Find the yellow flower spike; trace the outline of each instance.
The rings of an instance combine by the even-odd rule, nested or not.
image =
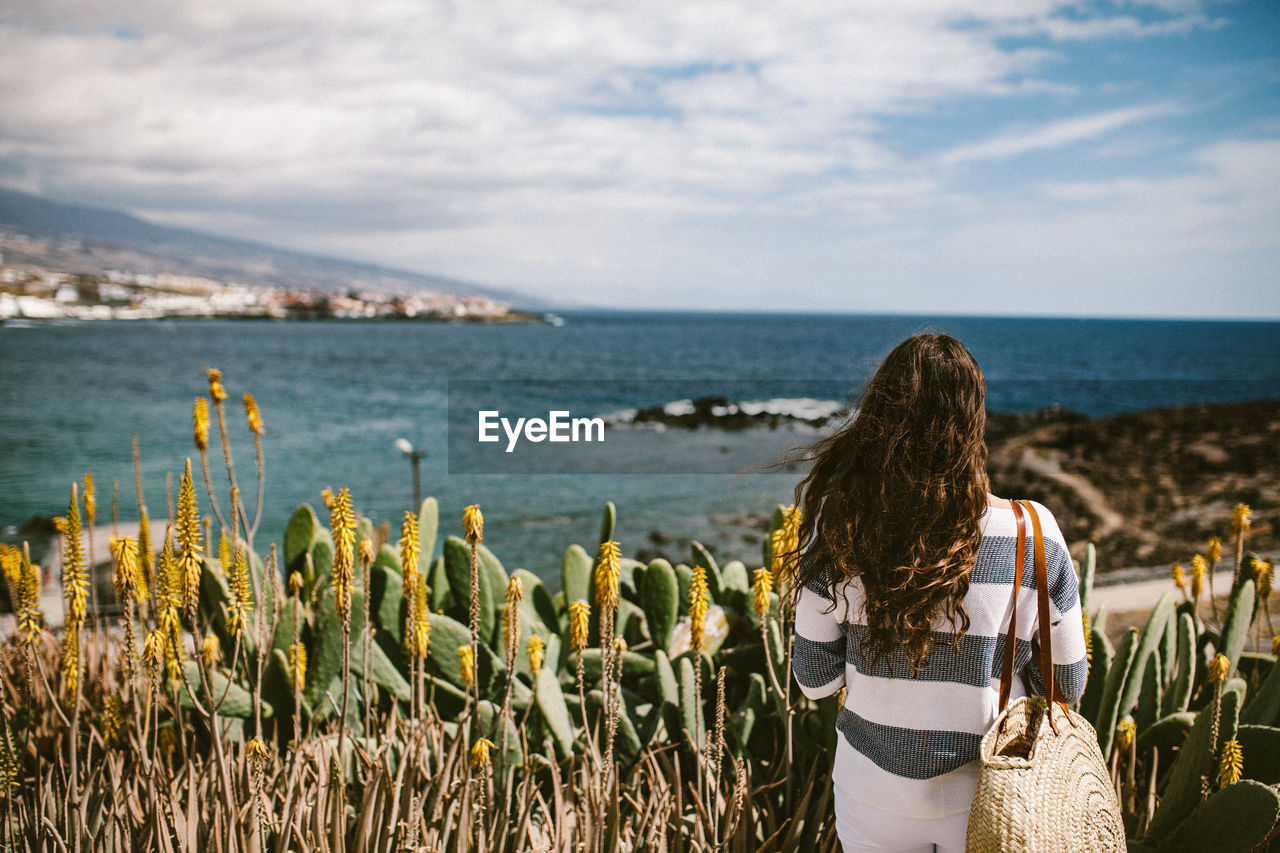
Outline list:
[[[322,500],[326,509],[331,509],[334,498],[334,494],[332,488],[326,488],[321,490],[320,495],[321,493]]]
[[[527,645],[527,649],[531,671],[536,675],[541,669],[544,661],[545,647],[544,641],[538,635],[534,634],[530,636]]]
[[[767,569],[762,568],[754,571],[752,588],[754,609],[759,619],[763,622],[769,613],[771,605],[770,596],[773,586],[772,573]]]
[[[74,695],[78,688],[81,666],[79,651],[79,625],[68,625],[64,633],[62,665],[65,686],[68,692]]]
[[[420,659],[425,659],[428,653],[430,642],[430,621],[424,614],[413,626],[411,635],[412,645],[410,652],[413,657]]]
[[[7,585],[11,588],[17,588],[21,575],[21,569],[22,553],[20,549],[6,543],[0,543],[0,569]]]
[[[1087,611],[1082,610],[1082,624],[1085,643],[1086,655],[1087,662],[1091,663],[1093,652],[1093,641],[1091,629],[1091,620]]]
[[[232,563],[229,587],[231,593],[229,626],[233,637],[238,636],[239,631],[248,627],[248,617],[254,607],[248,570],[246,549],[242,546],[237,548],[236,555]]]
[[[222,653],[220,642],[216,634],[211,633],[202,640],[201,649],[201,656],[206,666],[211,668],[217,665],[221,661]]]
[[[181,641],[175,643],[172,638],[174,629],[167,627],[163,624],[158,630],[161,636],[160,650],[163,654],[163,661],[168,670],[170,680],[176,683],[179,679],[178,675],[184,651]]]
[[[19,592],[17,606],[18,631],[26,644],[33,645],[37,642],[41,629],[41,618],[39,609],[40,589],[40,576],[39,567],[31,564],[28,545],[24,543],[21,555]]]
[[[502,613],[503,628],[506,641],[507,654],[513,657],[518,647],[519,639],[519,603],[523,597],[523,586],[519,576],[513,574],[509,580],[505,594],[506,604]]]
[[[405,511],[399,543],[399,548],[405,585],[404,592],[406,596],[411,595],[416,587],[418,577],[421,548],[419,537],[419,529],[417,516],[411,511]],[[410,574],[416,586],[410,588]]]
[[[376,550],[373,541],[367,537],[361,539],[359,547],[359,556],[363,565],[371,565],[376,556]]]
[[[334,557],[332,573],[337,614],[344,623],[349,625],[353,584],[354,541],[356,524],[352,508],[349,490],[345,487],[339,489],[330,508],[330,525],[334,546]]]
[[[247,420],[248,428],[255,434],[260,436],[265,433],[264,425],[256,401],[250,392],[245,392],[243,397]]]
[[[488,766],[491,760],[490,751],[494,748],[494,744],[486,738],[481,737],[471,748],[471,759],[474,768],[482,768]]]
[[[144,509],[140,514],[138,544],[139,567],[138,582],[138,600],[149,600],[149,589],[152,583],[152,562],[151,539],[148,515]]]
[[[84,489],[83,500],[85,508],[85,518],[90,528],[93,528],[96,517],[96,497],[92,473],[86,472],[84,479]]]
[[[180,658],[172,653],[166,665],[166,672],[171,690],[176,690],[180,689],[182,681],[182,668]]]
[[[771,533],[771,551],[772,555],[771,568],[778,582],[785,580],[796,567],[800,528],[802,521],[802,512],[796,505],[790,505],[783,510],[782,525]]]
[[[1251,527],[1251,509],[1247,504],[1239,503],[1234,507],[1232,515],[1232,532],[1238,535]]]
[[[198,515],[198,508],[191,471],[191,463],[188,457],[180,484],[177,508],[176,533],[179,546],[178,563],[180,572],[183,607],[194,622],[198,603],[203,546],[201,528]]]
[[[139,571],[138,549],[135,541],[129,537],[111,537],[110,548],[112,555],[114,585],[121,600],[126,596],[136,600]]]
[[[158,615],[159,626],[165,629],[168,638],[170,626],[181,633],[179,612],[183,602],[183,580],[173,550],[173,541],[166,536],[159,557],[157,594],[160,611]]]
[[[620,553],[619,542],[612,540],[608,540],[600,544],[596,561],[594,574],[595,586],[595,603],[599,608],[613,610],[617,608],[619,593]]]
[[[700,565],[694,565],[689,595],[690,628],[691,646],[695,653],[700,653],[703,649],[705,625],[705,617],[710,599],[705,568]]]
[[[785,562],[783,555],[785,551],[785,531],[780,527],[773,530],[770,535],[771,551],[771,571],[779,581],[783,578]]]
[[[408,601],[408,616],[412,625],[413,609],[417,600],[417,584],[419,584],[419,570],[416,565],[422,552],[422,547],[417,530],[417,516],[410,510],[404,510],[404,520],[401,524],[401,538],[399,538],[399,552],[401,552],[401,575],[404,585],[404,601]]]
[[[304,583],[303,578],[300,572],[295,570],[290,573],[288,580],[288,588],[291,595],[298,596],[302,590]]]
[[[157,628],[148,632],[144,637],[142,659],[149,669],[156,671],[166,658],[165,649],[166,639],[162,629]]]
[[[210,424],[209,419],[207,399],[202,396],[196,398],[193,407],[193,440],[198,451],[203,452],[207,451]]]
[[[1204,587],[1207,565],[1205,558],[1201,554],[1197,554],[1192,557],[1191,564],[1192,568],[1191,575],[1190,590],[1191,598],[1194,600],[1198,599],[1202,592]]]
[[[220,371],[210,367],[207,372],[210,392],[210,397],[216,402],[220,402],[226,399],[227,395],[225,390],[221,382],[222,375]]]
[[[619,656],[627,652],[629,647],[624,637],[618,636],[620,637],[615,637],[613,644],[613,652],[615,661]]]
[[[570,631],[570,645],[573,650],[580,651],[586,648],[588,642],[590,606],[586,601],[580,599],[569,603]]]
[[[1243,752],[1240,744],[1236,739],[1226,741],[1223,745],[1218,770],[1218,784],[1220,788],[1236,783],[1241,780],[1243,765]]]
[[[56,531],[61,535],[65,535],[68,531],[68,521],[66,517],[56,517],[52,519]]]
[[[229,577],[231,569],[231,557],[230,542],[226,534],[225,528],[220,533],[218,547],[218,564],[223,577]]]
[[[161,727],[158,734],[160,745],[166,752],[171,753],[175,752],[177,745],[177,739],[174,731],[172,725]]]
[[[0,744],[0,797],[5,796],[8,788],[20,786],[22,774],[8,748]],[[11,735],[10,742],[14,739]]]
[[[474,684],[475,680],[475,673],[472,649],[469,645],[458,646],[459,667],[460,675],[465,685],[470,686]]]
[[[430,627],[429,610],[426,600],[426,584],[419,583],[416,594],[416,603],[414,607],[414,621],[411,628],[411,633],[412,646],[409,653],[418,658],[426,658],[430,644]]]
[[[1126,718],[1119,723],[1116,733],[1116,742],[1117,746],[1121,752],[1127,752],[1132,744],[1136,734],[1136,723],[1130,718]]]
[[[483,541],[483,517],[479,505],[469,505],[464,510],[464,525],[466,542],[470,545],[476,545]]]
[[[421,548],[417,515],[411,511],[405,511],[398,545],[402,564],[401,570],[403,587],[403,596],[407,604],[405,651],[412,659],[425,655],[425,646],[419,651],[419,633],[421,628],[419,621],[426,623],[426,612],[421,612],[418,591],[421,582],[419,568]],[[429,626],[424,629],[429,640]]]
[[[1215,564],[1221,559],[1222,553],[1222,546],[1220,537],[1209,537],[1206,550],[1206,556],[1211,564]]]
[[[784,511],[783,528],[787,533],[788,539],[794,542],[798,541],[803,514],[801,509],[795,505],[790,505]]]
[[[306,686],[307,654],[305,644],[298,642],[290,646],[289,664],[293,689],[297,693],[304,691]]]
[[[1208,671],[1210,683],[1219,684],[1225,681],[1229,672],[1230,666],[1230,660],[1224,655],[1218,652],[1212,660],[1209,666]]]
[[[21,574],[21,554],[20,550],[5,543],[0,543],[0,570],[2,570],[5,581],[10,590],[16,590],[20,582]]]
[[[1271,561],[1256,556],[1252,559],[1254,576],[1257,587],[1257,595],[1264,601],[1270,597],[1273,584],[1273,565]]]
[[[1171,568],[1171,575],[1176,587],[1185,595],[1189,593],[1186,585],[1187,579],[1184,567],[1179,563],[1174,563]]]
[[[118,742],[121,725],[121,715],[122,711],[120,700],[114,696],[108,696],[105,700],[102,715],[103,733],[104,741],[110,744]]]
[[[63,591],[67,604],[67,624],[78,628],[84,621],[89,593],[89,579],[84,548],[81,520],[78,504],[77,489],[73,484],[66,521],[66,531],[63,537]]]
[[[247,755],[252,759],[260,760],[264,760],[268,757],[269,753],[268,747],[260,736],[255,736],[247,743],[246,748]]]

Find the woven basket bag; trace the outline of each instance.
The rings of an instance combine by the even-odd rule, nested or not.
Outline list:
[[[1017,523],[1014,600],[1002,665],[1000,696],[1000,715],[981,741],[979,777],[967,828],[966,853],[1122,853],[1127,849],[1120,807],[1095,732],[1088,722],[1061,702],[1053,680],[1047,574],[1040,521],[1030,502],[1014,502],[1013,507]],[[1024,697],[1008,703],[1012,682],[1017,613],[1016,603],[1022,580],[1026,530],[1025,512],[1032,520],[1039,623],[1039,666],[1047,697]]]

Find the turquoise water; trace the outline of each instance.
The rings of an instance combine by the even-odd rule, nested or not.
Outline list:
[[[758,537],[736,517],[790,501],[795,471],[684,474],[734,444],[749,443],[763,460],[811,434],[697,435],[667,431],[653,474],[462,474],[465,448],[446,440],[448,381],[529,381],[525,405],[539,404],[533,380],[557,379],[555,406],[623,409],[712,394],[764,397],[783,385],[816,397],[842,400],[898,339],[923,328],[953,333],[971,348],[988,377],[991,408],[1021,412],[1054,404],[1096,415],[1197,400],[1280,397],[1280,323],[1252,323],[582,312],[566,314],[564,326],[361,323],[184,322],[0,326],[0,527],[65,511],[69,487],[91,469],[99,486],[100,518],[108,518],[112,481],[121,484],[121,519],[136,519],[130,442],[140,436],[144,485],[152,517],[164,515],[165,473],[178,474],[192,449],[191,410],[194,397],[207,392],[205,368],[221,368],[229,394],[229,428],[238,477],[252,507],[256,495],[252,439],[244,425],[240,395],[252,390],[264,414],[267,485],[259,544],[279,538],[291,510],[303,500],[318,504],[321,488],[347,486],[364,514],[396,522],[411,502],[410,464],[392,445],[401,436],[428,453],[422,464],[423,492],[439,496],[445,531],[459,530],[462,506],[478,501],[485,510],[487,539],[504,562],[550,576],[569,542],[594,543],[601,505],[612,499],[620,511],[617,535],[628,553],[655,546],[650,530],[708,541],[726,555],[758,554]],[[212,459],[219,489],[226,487],[218,450]]]

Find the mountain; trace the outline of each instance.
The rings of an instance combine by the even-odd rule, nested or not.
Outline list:
[[[542,300],[523,293],[370,264],[309,254],[152,223],[120,211],[63,202],[0,187],[0,231],[11,231],[33,239],[17,243],[5,241],[6,261],[41,265],[67,272],[99,274],[112,268],[140,273],[173,273],[263,285],[338,291],[369,289],[386,292],[429,291],[459,296],[486,296],[524,309],[541,310],[550,307]]]

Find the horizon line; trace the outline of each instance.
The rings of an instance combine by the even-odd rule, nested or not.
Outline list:
[[[524,309],[512,302],[513,309],[560,316],[576,314],[664,314],[743,315],[807,317],[838,317],[948,319],[985,319],[1152,322],[1193,322],[1280,323],[1280,315],[1137,315],[1121,314],[1087,315],[956,312],[941,311],[937,312],[840,309],[835,310],[809,309],[732,308],[622,307],[582,306],[542,309]]]

